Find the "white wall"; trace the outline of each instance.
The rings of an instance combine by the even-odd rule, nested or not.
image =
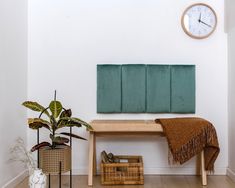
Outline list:
[[[234,64],[235,60],[235,56],[234,52],[235,48],[235,26],[234,22],[235,18],[235,2],[232,0],[228,0],[227,3],[227,17],[228,25],[227,23],[228,39],[228,60],[229,64],[228,68],[229,72],[228,74],[229,80],[229,91],[228,96],[229,117],[228,122],[229,120],[229,143],[229,155],[228,172],[227,172],[230,177],[235,181],[235,152],[234,148],[235,142],[235,115],[234,117],[235,109],[235,99],[234,95],[235,91],[235,66]]]
[[[163,114],[120,114],[102,115],[96,113],[96,65],[102,63],[118,63],[122,64],[129,63],[196,64],[196,116],[201,116],[211,121],[217,129],[221,150],[219,157],[216,163],[216,173],[225,173],[228,162],[228,146],[227,141],[228,133],[227,110],[227,38],[224,32],[224,1],[201,0],[212,5],[218,15],[218,25],[214,34],[206,40],[196,40],[189,37],[182,31],[180,20],[184,9],[196,1],[190,0],[173,1],[169,0],[98,0],[73,0],[69,1],[63,0],[30,0],[29,5],[29,57],[28,94],[29,99],[39,101],[45,105],[52,99],[54,89],[58,90],[58,98],[68,107],[72,108],[74,116],[78,116],[87,121],[100,118],[111,119],[154,119],[158,117],[174,117],[179,115]],[[167,146],[164,138],[107,139],[101,138],[98,142],[98,155],[103,149],[116,154],[139,154],[144,155],[145,173],[194,173],[194,163],[190,162],[176,169],[169,169],[167,157]],[[73,164],[76,173],[87,174],[88,143],[83,141],[74,141]],[[34,132],[29,130],[29,143],[31,147],[36,141]],[[88,136],[83,128],[75,132],[86,137]]]
[[[0,2],[0,73],[0,141],[1,145],[0,160],[0,187],[14,178],[25,169],[21,165],[14,163],[9,163],[10,156],[9,152],[9,148],[15,143],[15,139],[20,136],[26,141],[27,126],[25,125],[26,119],[26,110],[21,105],[22,101],[26,100],[27,96],[27,0],[4,0]]]

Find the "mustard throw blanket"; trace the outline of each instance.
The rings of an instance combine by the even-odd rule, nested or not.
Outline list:
[[[189,118],[178,118],[156,119],[155,121],[161,124],[163,128],[164,133],[167,139],[169,148],[173,157],[173,161],[181,164],[187,161],[197,154],[198,154],[204,149],[205,162],[205,166],[206,170],[210,171],[214,171],[214,163],[220,151],[217,136],[216,131],[213,125],[208,121],[201,118],[197,118],[191,117]]]

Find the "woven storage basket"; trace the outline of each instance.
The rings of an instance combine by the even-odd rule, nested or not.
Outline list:
[[[143,161],[141,156],[115,156],[118,157],[121,161],[120,163],[105,163],[101,162],[101,184],[106,185],[112,185],[131,184],[135,185],[140,184],[144,184],[143,164]],[[124,161],[126,162],[122,162],[122,161]]]
[[[54,174],[58,174],[60,170],[59,171],[60,165],[60,161],[61,163],[61,172],[63,173],[69,171],[71,168],[71,147],[67,146],[62,146],[62,147],[54,149],[47,147],[40,148],[39,153],[40,168],[44,171],[42,172],[49,174],[49,173],[53,175]]]

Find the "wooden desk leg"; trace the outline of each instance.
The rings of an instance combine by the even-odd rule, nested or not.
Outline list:
[[[88,186],[92,186],[93,184],[93,167],[94,151],[94,133],[92,132],[90,132],[89,137],[89,157],[88,161],[89,159],[88,164],[89,162],[88,167]]]
[[[97,166],[96,151],[96,137],[94,134],[93,145],[93,151],[94,149],[93,154],[93,175],[97,175]]]
[[[199,153],[196,157],[196,170],[195,168],[196,172],[195,170],[196,175],[201,175],[201,153]]]
[[[201,172],[202,184],[203,186],[207,185],[207,171],[205,169],[205,162],[204,155],[204,151],[202,151],[201,154]]]

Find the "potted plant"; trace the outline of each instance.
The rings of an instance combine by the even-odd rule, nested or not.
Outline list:
[[[79,128],[83,126],[89,130],[93,128],[90,125],[84,121],[76,117],[72,117],[72,113],[71,109],[66,109],[62,106],[61,102],[56,100],[56,92],[55,90],[54,100],[51,101],[48,107],[44,107],[36,102],[29,101],[25,101],[22,105],[31,110],[39,112],[40,114],[38,118],[28,118],[28,125],[30,129],[37,130],[41,128],[44,128],[49,131],[50,142],[44,141],[32,147],[31,150],[32,152],[38,150],[39,150],[39,154],[40,168],[46,173],[55,174],[59,172],[59,165],[61,161],[61,172],[68,172],[71,168],[71,149],[69,145],[67,145],[72,137],[78,139],[86,140],[86,139],[70,132],[59,131],[63,128],[68,127],[77,127]],[[43,115],[46,118],[42,118]]]

